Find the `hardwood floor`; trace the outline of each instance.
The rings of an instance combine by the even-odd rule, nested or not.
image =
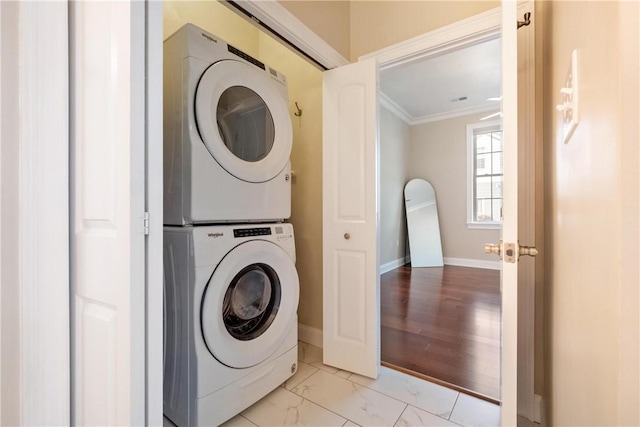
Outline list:
[[[500,396],[500,330],[501,324],[500,271],[452,266],[429,268],[412,268],[407,265],[381,275],[381,357],[383,362],[417,372],[497,400]]]

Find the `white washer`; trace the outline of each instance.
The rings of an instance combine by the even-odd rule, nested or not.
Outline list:
[[[205,226],[195,227],[164,227],[164,414],[178,426],[217,425],[236,415],[276,388],[296,372],[297,364],[297,310],[299,294],[299,283],[295,265],[295,248],[292,224],[278,224]]]
[[[186,24],[164,42],[164,224],[178,225],[232,222],[239,223],[280,221],[291,217],[291,168],[289,159],[292,146],[292,130],[288,104],[286,76],[190,23]]]

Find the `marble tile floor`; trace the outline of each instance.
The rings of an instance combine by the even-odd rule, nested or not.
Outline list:
[[[383,367],[378,378],[374,380],[322,364],[322,349],[303,342],[299,344],[299,365],[297,373],[278,388],[258,402],[224,424],[223,427],[322,426],[455,426],[500,426],[500,407],[468,395]],[[171,422],[165,418],[164,427],[173,426]]]

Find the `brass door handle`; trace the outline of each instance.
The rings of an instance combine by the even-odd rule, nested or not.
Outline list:
[[[516,245],[512,243],[504,243],[500,240],[499,244],[485,244],[484,249],[485,253],[494,254],[498,255],[502,261],[504,254],[504,260],[507,262],[513,263],[521,257],[519,256],[528,256],[535,257],[540,252],[535,247],[523,246],[518,245],[517,253],[516,250]]]
[[[540,252],[535,247],[523,246],[519,246],[519,255],[522,256],[524,255],[534,257]]]
[[[350,238],[350,234],[349,233],[345,233],[344,235],[344,239],[347,240],[351,239]]]
[[[502,248],[501,250],[501,244],[485,244],[484,249],[485,253],[492,254],[496,254],[501,257]]]

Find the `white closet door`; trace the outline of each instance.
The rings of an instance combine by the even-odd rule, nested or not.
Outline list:
[[[71,110],[71,266],[73,321],[72,331],[73,425],[145,425],[145,281],[144,260],[145,242],[143,222],[145,173],[144,146],[144,59],[145,4],[141,2],[72,2],[70,6]]]
[[[377,155],[377,91],[378,73],[376,61],[371,59],[324,72],[323,79],[323,255],[324,264],[323,293],[323,337],[324,363],[373,378],[377,378],[380,361],[379,328],[379,255],[377,247],[377,222],[378,204],[376,192],[378,162]]]

